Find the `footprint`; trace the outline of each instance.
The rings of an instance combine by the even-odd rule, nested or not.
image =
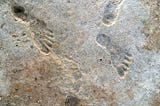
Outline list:
[[[16,21],[18,21],[24,24],[27,24],[28,20],[27,19],[27,14],[24,7],[21,6],[15,3],[13,3],[11,7],[11,9]]]
[[[109,46],[111,42],[111,41],[110,37],[105,35],[106,34],[98,34],[96,38],[97,44],[101,45],[100,46],[105,48]]]
[[[124,0],[109,0],[106,4],[105,8],[104,9],[102,21],[104,25],[109,26],[111,26],[116,23],[116,21],[118,17],[121,6],[123,4]]]
[[[44,21],[34,18],[33,18],[31,22],[30,20],[30,28],[31,36],[33,40],[34,44],[35,44],[42,54],[47,55],[52,52],[55,51],[56,51],[56,50],[60,45],[58,41],[54,38],[53,33],[49,30],[48,30],[46,25]]]
[[[65,106],[79,106],[79,104],[80,100],[76,97],[72,96],[67,96],[66,100],[65,101]]]
[[[120,77],[123,79],[125,78],[129,70],[130,66],[130,65],[132,62],[132,56],[129,51],[130,50],[127,50],[123,48],[122,48],[111,40],[110,37],[104,34],[98,34],[96,38],[96,43],[102,48],[106,50],[107,50],[107,53],[108,51],[111,57],[112,64],[116,69]]]
[[[22,23],[27,25],[28,29],[29,33],[30,31],[31,39],[34,44],[42,54],[47,55],[48,55],[52,52],[56,50],[59,46],[60,45],[56,39],[54,37],[52,31],[48,29],[46,23],[44,21],[37,18],[33,16],[32,16],[26,12],[25,8],[16,4],[14,4],[11,8],[14,15],[17,20],[18,21]]]
[[[122,79],[124,79],[128,73],[129,71],[130,65],[132,64],[132,60],[133,58],[131,54],[126,54],[123,61],[119,63],[117,67],[116,66],[118,73]]]

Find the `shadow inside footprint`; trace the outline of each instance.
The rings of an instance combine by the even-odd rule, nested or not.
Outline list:
[[[19,5],[15,4],[11,6],[12,12],[14,15],[15,16],[23,20],[26,20],[27,16],[27,14],[25,12],[25,8]]]
[[[116,8],[118,7],[111,2],[109,2],[108,4],[107,2],[105,9],[104,8],[103,19],[102,20],[104,24],[108,25],[113,23],[113,21],[115,21],[116,16],[117,18],[117,13]]]
[[[19,19],[20,19],[20,22],[28,22],[29,24],[30,25],[26,27],[29,27],[29,31],[31,39],[35,46],[41,53],[45,55],[49,55],[51,51],[52,52],[57,50],[56,49],[59,47],[59,43],[54,37],[53,31],[49,30],[48,31],[47,25],[44,20],[42,20],[36,17],[31,15],[30,13],[25,10],[25,8],[15,3],[11,6],[12,12],[14,15],[16,20]]]
[[[76,97],[71,96],[67,96],[65,103],[65,106],[79,106],[79,104],[80,100]]]
[[[114,24],[115,23],[118,16],[119,10],[119,8],[121,4],[124,0],[110,0],[110,1],[106,3],[106,5],[104,9],[102,21],[105,25],[109,26]]]
[[[130,54],[130,50],[120,47],[121,46],[116,43],[110,40],[112,39],[110,37],[105,35],[106,34],[98,34],[96,38],[96,41],[99,46],[105,49],[110,53],[112,64],[116,69],[118,73],[121,78],[125,78],[125,77],[129,70],[130,66],[130,65],[132,62],[132,54]]]
[[[105,35],[106,34],[98,34],[96,38],[97,43],[106,48],[106,47],[110,45],[111,41],[110,37]]]

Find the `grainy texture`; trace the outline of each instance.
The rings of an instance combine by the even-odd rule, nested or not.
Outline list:
[[[159,106],[160,104],[160,52],[160,28],[159,21],[160,4],[159,0],[0,0],[0,106]]]

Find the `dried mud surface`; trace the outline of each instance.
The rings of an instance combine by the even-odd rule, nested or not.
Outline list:
[[[160,104],[160,52],[160,26],[159,24],[160,0],[76,0],[1,0],[0,3],[0,106],[159,106]]]

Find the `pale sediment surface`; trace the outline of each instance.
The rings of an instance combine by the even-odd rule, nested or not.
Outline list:
[[[77,0],[1,0],[0,3],[0,106],[159,106],[160,104],[160,26],[160,4],[159,0]]]

